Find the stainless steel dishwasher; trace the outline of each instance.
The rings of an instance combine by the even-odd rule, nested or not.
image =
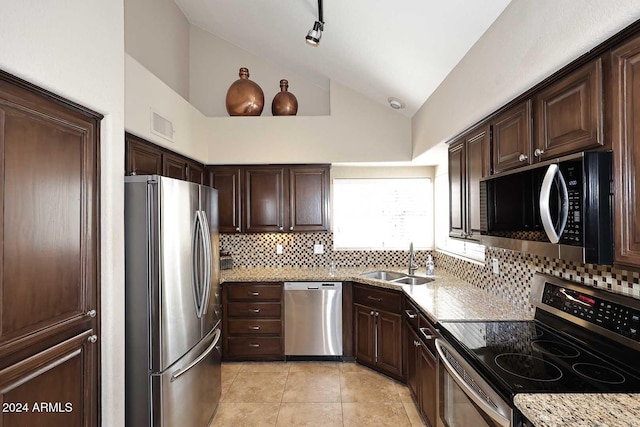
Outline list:
[[[343,352],[342,337],[342,282],[284,282],[285,340],[285,356],[342,356]]]

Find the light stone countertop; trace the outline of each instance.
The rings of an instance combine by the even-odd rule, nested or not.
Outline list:
[[[564,426],[581,427],[594,426],[603,427],[640,427],[640,394],[588,394],[584,393],[560,394],[524,394],[517,394],[514,398],[515,406],[537,427],[559,427]]]
[[[505,301],[443,271],[438,271],[434,281],[425,285],[404,285],[360,277],[364,272],[381,270],[406,272],[406,267],[337,268],[332,276],[328,268],[310,268],[282,267],[278,268],[238,268],[221,271],[222,282],[287,281],[350,281],[367,284],[379,287],[403,291],[414,303],[418,305],[433,322],[457,320],[529,320],[533,317],[529,312],[519,309]],[[425,270],[421,267],[415,275],[425,277]]]

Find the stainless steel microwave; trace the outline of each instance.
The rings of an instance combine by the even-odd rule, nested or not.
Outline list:
[[[613,264],[613,201],[612,152],[583,152],[483,178],[480,183],[480,206],[481,240],[487,246],[509,249],[559,259],[584,263]]]

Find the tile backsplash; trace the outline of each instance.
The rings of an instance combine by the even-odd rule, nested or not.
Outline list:
[[[517,307],[534,311],[529,302],[532,277],[537,271],[602,289],[640,299],[640,273],[622,270],[607,266],[569,262],[519,252],[487,247],[485,255],[487,261],[484,265],[472,262],[440,252],[423,250],[416,251],[416,261],[420,267],[424,267],[428,254],[433,254],[437,271],[441,269],[511,303]],[[327,231],[317,233],[270,233],[248,234],[221,234],[220,243],[222,248],[231,253],[234,267],[328,267],[332,260],[339,267],[374,267],[389,266],[398,267],[408,265],[408,248],[404,250],[379,251],[375,250],[333,250],[333,234]],[[498,260],[500,271],[497,275],[492,273],[491,261],[494,257]],[[323,245],[324,254],[313,254],[314,243]],[[276,244],[283,244],[283,254],[276,254]]]

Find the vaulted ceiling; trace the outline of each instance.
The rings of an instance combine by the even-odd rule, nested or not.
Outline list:
[[[442,0],[324,0],[324,31],[318,48],[305,44],[305,36],[318,18],[318,0],[174,0],[191,23],[257,56],[305,76],[312,82],[326,88],[330,79],[334,80],[355,90],[386,106],[389,97],[399,98],[406,106],[401,112],[410,118],[506,7],[511,0]]]

